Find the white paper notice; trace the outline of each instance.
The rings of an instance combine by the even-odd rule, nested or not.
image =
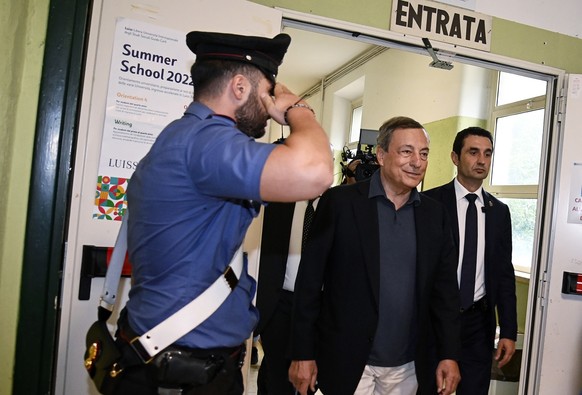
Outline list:
[[[570,192],[568,212],[568,223],[582,224],[582,162],[580,163],[574,163],[573,165]]]
[[[172,121],[180,117],[192,100],[193,90],[190,73],[190,68],[196,56],[188,50],[185,41],[186,33],[121,17],[117,22],[112,57],[98,175],[95,204],[94,219],[120,220],[126,207],[125,193],[129,180],[139,161],[147,152],[163,128]]]
[[[575,76],[573,76],[570,82],[570,87],[569,85],[571,99],[572,98],[579,99],[582,88],[582,81],[579,77]]]

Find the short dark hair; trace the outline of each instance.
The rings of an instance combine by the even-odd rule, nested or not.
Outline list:
[[[398,116],[392,118],[388,120],[381,126],[379,130],[379,134],[377,140],[377,145],[385,151],[387,151],[393,134],[396,129],[424,129],[423,125],[411,118],[403,116]]]
[[[478,127],[474,126],[470,127],[464,129],[457,133],[453,143],[453,152],[460,156],[464,144],[464,140],[469,136],[473,135],[475,136],[479,136],[488,138],[491,142],[493,147],[493,138],[491,133],[485,129]]]
[[[252,85],[256,87],[263,75],[260,69],[250,64],[236,61],[212,60],[196,61],[191,68],[191,73],[194,90],[194,99],[196,100],[202,97],[215,97],[220,94],[229,80],[237,74],[241,74],[245,76],[250,80]]]

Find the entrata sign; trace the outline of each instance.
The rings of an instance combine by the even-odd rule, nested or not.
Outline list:
[[[490,50],[492,18],[489,16],[450,6],[430,1],[415,1],[393,0],[392,5],[391,30],[395,32],[431,39],[452,44],[486,51]]]

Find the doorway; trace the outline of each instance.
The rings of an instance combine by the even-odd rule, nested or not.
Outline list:
[[[426,189],[449,182],[455,175],[450,156],[452,141],[456,132],[468,126],[480,126],[494,133],[496,154],[490,175],[484,184],[484,188],[509,205],[512,215],[518,320],[518,365],[513,365],[509,384],[492,383],[492,395],[497,390],[517,394],[519,385],[525,391],[536,383],[526,383],[525,374],[534,363],[536,356],[523,351],[523,342],[531,344],[532,326],[539,313],[537,306],[537,278],[540,266],[544,264],[541,253],[543,220],[545,213],[552,129],[556,121],[552,115],[558,80],[556,75],[495,62],[444,54],[454,67],[450,70],[431,68],[429,53],[420,45],[407,44],[345,29],[298,21],[296,17],[287,18],[283,14],[283,31],[292,37],[292,44],[280,70],[279,80],[307,98],[316,111],[318,118],[328,132],[336,153],[336,183],[341,177],[340,150],[355,148],[351,134],[354,109],[358,109],[361,128],[377,129],[384,120],[396,115],[408,115],[424,124],[431,137],[431,150],[428,171],[421,188]],[[503,176],[503,169],[509,168],[521,177],[511,179]],[[285,134],[279,127],[271,131],[272,141]],[[527,155],[528,160],[517,160],[522,155]],[[520,94],[507,98],[508,92]],[[519,146],[516,141],[527,143]]]

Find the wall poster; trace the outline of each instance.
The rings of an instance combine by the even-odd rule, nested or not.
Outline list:
[[[180,117],[192,100],[193,90],[190,73],[190,68],[195,58],[194,54],[189,51],[185,43],[186,33],[126,18],[117,18],[111,65],[105,116],[95,197],[95,207],[92,218],[107,220],[120,220],[127,206],[125,194],[129,180],[139,161],[147,152],[163,128],[172,121]]]
[[[572,169],[572,174],[570,188],[570,194],[568,212],[568,223],[582,224],[582,162],[579,163],[575,162]]]

